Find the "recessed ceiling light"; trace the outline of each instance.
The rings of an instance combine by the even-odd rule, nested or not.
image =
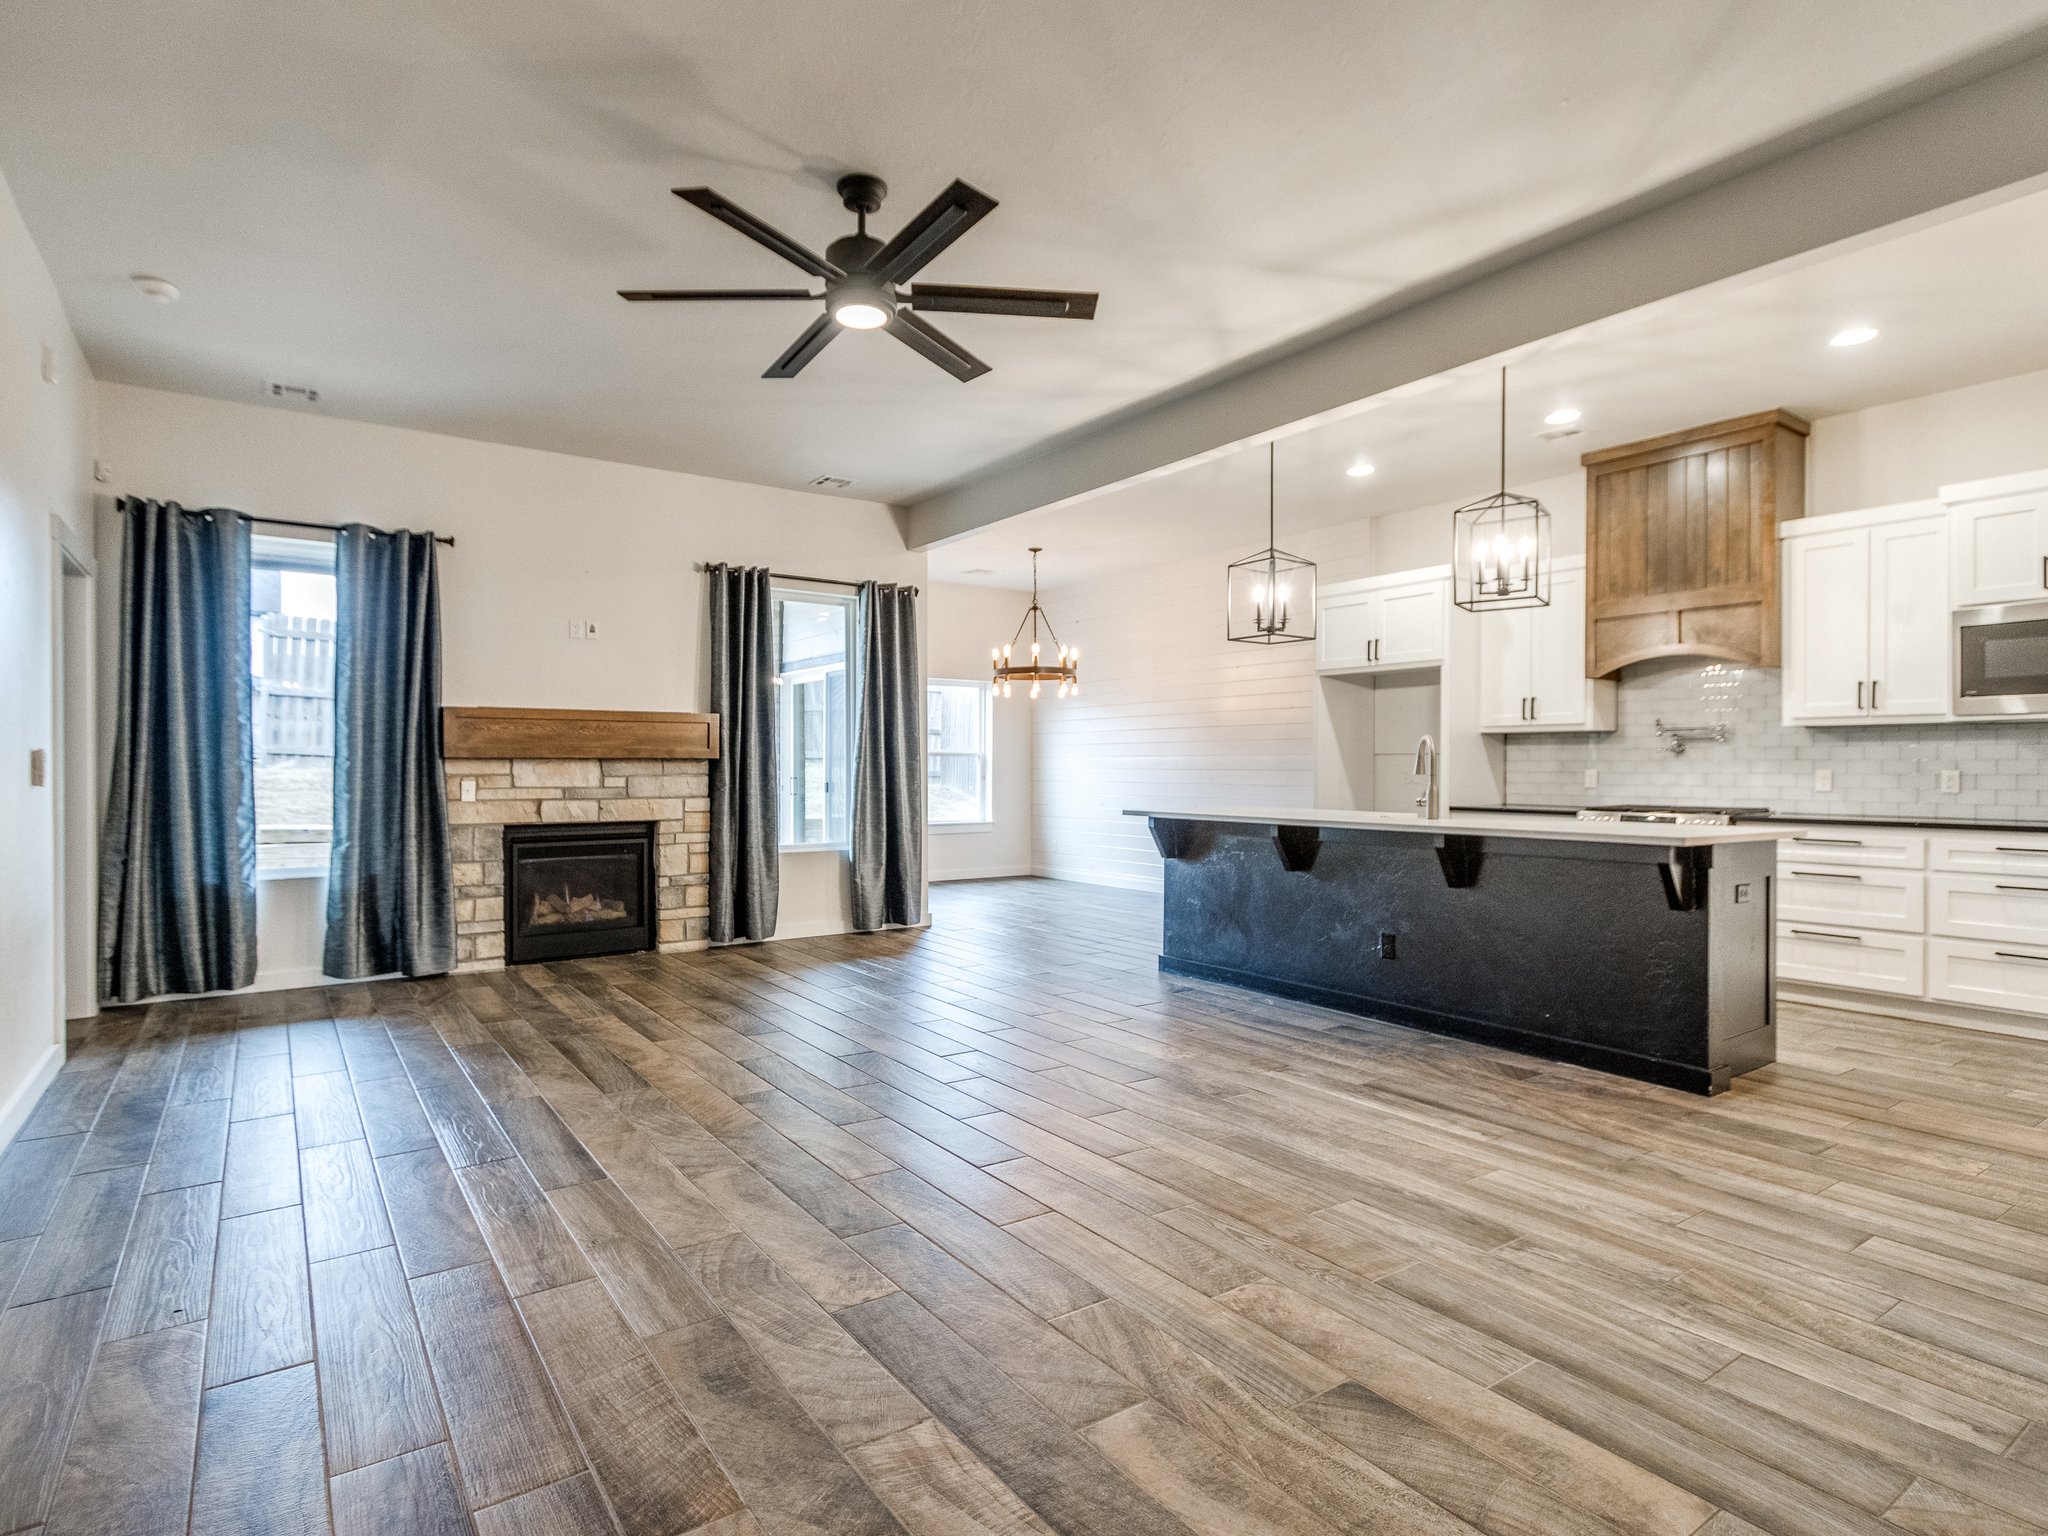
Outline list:
[[[1376,466],[1369,461],[1361,459],[1352,463],[1346,470],[1347,476],[1354,478],[1365,478],[1376,472]]]
[[[147,274],[131,274],[130,281],[140,294],[151,301],[159,303],[170,303],[180,298],[180,290],[176,285],[160,277]]]
[[[1544,417],[1545,424],[1552,426],[1566,426],[1579,421],[1583,413],[1577,408],[1567,406],[1553,410]]]
[[[1838,332],[1830,338],[1830,345],[1839,348],[1859,346],[1876,338],[1880,332],[1874,327],[1858,325],[1846,328]]]

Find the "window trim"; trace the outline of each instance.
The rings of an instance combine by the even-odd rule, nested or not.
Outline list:
[[[958,751],[934,751],[929,745],[929,728],[926,732],[923,765],[928,785],[931,761],[941,757],[978,757],[982,764],[982,816],[970,821],[934,821],[928,793],[925,825],[928,833],[942,835],[991,831],[997,824],[995,811],[994,690],[989,680],[932,676],[925,679],[924,689],[947,686],[971,689],[978,695],[982,715],[981,750],[977,753]]]
[[[777,717],[779,729],[783,672],[781,664],[781,604],[785,599],[828,603],[842,608],[846,615],[846,655],[847,737],[845,765],[847,780],[847,836],[837,841],[783,842],[780,836],[783,788],[781,782],[781,748],[778,742],[776,773],[776,816],[778,835],[777,856],[834,853],[850,858],[852,827],[852,779],[857,748],[860,702],[859,608],[857,595],[771,580],[770,593],[775,634],[775,687],[777,691]]]
[[[252,532],[249,567],[252,583],[259,572],[324,575],[332,579],[336,578],[337,544],[332,533],[301,535],[297,534]],[[316,843],[266,842],[259,805],[255,828],[259,882],[330,878],[334,830],[330,822],[327,839]],[[304,848],[309,856],[294,862],[262,863],[264,848]],[[252,689],[255,681],[253,667],[249,670]],[[339,625],[337,616],[336,635],[338,643]]]

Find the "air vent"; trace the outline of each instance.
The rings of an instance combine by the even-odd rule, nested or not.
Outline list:
[[[1560,440],[1582,435],[1583,429],[1575,426],[1566,426],[1536,433],[1537,440],[1548,442]]]
[[[317,388],[278,382],[271,382],[266,385],[266,393],[272,398],[302,404],[318,404],[322,395]]]
[[[812,479],[808,484],[813,487],[837,490],[849,488],[852,482],[848,479],[829,475],[822,475]]]

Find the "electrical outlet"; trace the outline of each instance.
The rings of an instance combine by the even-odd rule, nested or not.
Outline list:
[[[569,618],[567,622],[567,636],[572,640],[580,640],[584,638],[584,624],[582,620],[577,618]]]
[[[462,778],[459,782],[459,797],[462,802],[475,802],[477,798],[477,780],[473,778]]]
[[[1599,770],[1595,768],[1586,768],[1583,774],[1583,787],[1590,789],[1597,788],[1599,783]]]
[[[1939,780],[1940,792],[1946,794],[1959,794],[1961,790],[1961,775],[1958,769],[1945,769],[1940,771]]]
[[[1814,790],[1818,793],[1830,793],[1833,789],[1833,774],[1831,769],[1821,768],[1814,771]]]
[[[1396,934],[1389,932],[1382,932],[1379,936],[1379,955],[1381,959],[1391,960],[1397,958],[1397,939]]]
[[[114,471],[111,462],[102,458],[93,460],[93,477],[96,483],[105,484],[112,483],[114,476]]]
[[[600,628],[599,621],[592,619],[584,620],[584,629],[583,638],[593,641],[600,639]]]

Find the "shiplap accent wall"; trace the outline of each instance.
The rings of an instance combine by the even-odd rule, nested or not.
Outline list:
[[[1050,589],[1043,598],[1062,639],[1081,648],[1082,693],[1063,701],[1048,693],[1036,702],[1034,726],[1034,870],[1041,875],[1112,885],[1156,889],[1162,868],[1143,821],[1121,815],[1130,806],[1309,806],[1314,799],[1313,645],[1261,647],[1229,643],[1224,636],[1224,570],[1229,560],[1252,551],[1259,530],[1249,529],[1245,548],[1172,558],[1141,572]],[[1372,575],[1373,524],[1363,521],[1284,542],[1318,562],[1323,583]]]

